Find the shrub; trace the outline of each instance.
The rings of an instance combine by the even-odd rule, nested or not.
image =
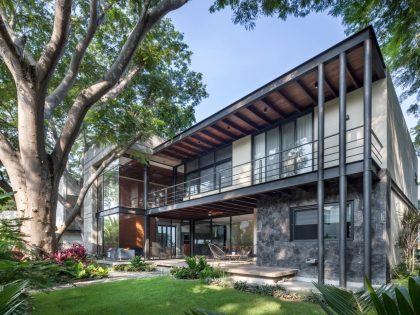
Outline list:
[[[61,264],[67,260],[82,261],[86,260],[87,254],[86,250],[84,246],[80,244],[73,244],[73,245],[67,248],[63,248],[58,251],[54,253],[53,258],[56,263]]]
[[[75,279],[85,279],[100,278],[104,278],[108,276],[108,269],[101,266],[95,263],[89,263],[85,264],[85,263],[81,261],[67,260],[65,263],[67,270],[72,274]]]
[[[139,256],[135,256],[135,257],[131,259],[130,264],[121,264],[113,266],[113,270],[118,271],[138,272],[149,271],[156,271],[156,266],[152,263],[146,262]]]
[[[406,264],[407,263],[401,262],[392,269],[392,278],[395,279],[400,279],[408,277],[410,274],[410,273]]]
[[[214,278],[218,278],[223,276],[223,271],[219,268],[214,268],[209,265],[206,260],[204,256],[195,256],[193,257],[186,257],[185,259],[187,266],[185,267],[175,267],[170,270],[171,275],[178,279],[201,279]]]

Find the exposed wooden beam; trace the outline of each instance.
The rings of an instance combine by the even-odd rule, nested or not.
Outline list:
[[[184,142],[189,144],[195,146],[199,147],[201,150],[206,151],[210,148],[208,147],[213,147],[213,145],[207,145],[209,144],[203,145],[203,143],[201,141],[199,142],[196,142],[189,139],[184,139]],[[199,140],[198,140],[194,138],[196,141],[200,141]],[[191,135],[190,138],[192,138]]]
[[[198,139],[194,136],[193,136],[188,137],[192,140],[187,140],[191,143],[195,145],[203,147],[204,150],[208,150],[208,149],[213,147],[215,145],[209,142],[205,141],[204,142],[199,139]]]
[[[214,125],[210,126],[210,127],[216,130],[230,138],[231,140],[235,140],[239,138],[238,137],[229,131],[217,125]]]
[[[339,96],[338,95],[337,91],[335,90],[329,80],[326,75],[326,74],[325,72],[324,81],[326,86],[330,91],[333,95],[335,97]]]
[[[203,151],[208,150],[208,147],[202,145],[188,139],[184,139],[183,142],[186,145],[196,148],[198,148]]]
[[[265,122],[266,124],[270,124],[272,123],[271,119],[270,119],[261,113],[256,109],[254,105],[252,105],[252,104],[248,106],[247,109],[248,110],[255,115]]]
[[[229,119],[227,118],[226,118],[222,120],[223,122],[232,128],[238,131],[243,135],[245,135],[249,134],[249,132],[238,125]]]
[[[207,145],[211,147],[213,147],[219,145],[219,143],[214,143],[205,139],[202,137],[196,134],[192,135],[190,137],[197,140],[198,141]],[[217,142],[216,139],[215,141]]]
[[[226,140],[220,137],[208,130],[205,129],[200,131],[209,137],[211,137],[218,141],[223,143],[227,141]]]
[[[360,85],[357,79],[356,78],[354,71],[348,61],[346,64],[346,72],[349,76],[352,83],[356,89],[360,87]]]
[[[181,159],[185,159],[189,157],[189,156],[171,147],[172,148],[167,148],[165,151],[170,155],[172,155]]]
[[[186,148],[180,145],[180,143],[177,143],[177,144],[169,148],[178,152],[183,152],[189,155],[194,155],[195,153],[196,152],[191,149],[187,148]]]
[[[189,144],[190,143],[184,142],[179,142],[175,144],[177,145],[175,146],[178,146],[191,151],[196,154],[198,154],[202,152],[201,150],[194,146]]]
[[[287,114],[283,111],[282,110],[277,108],[268,98],[264,98],[260,100],[266,106],[272,110],[276,113],[282,118],[286,118]]]
[[[296,84],[304,93],[311,101],[313,105],[317,105],[317,101],[313,95],[312,94],[310,90],[306,87],[302,81],[298,80],[295,81]]]
[[[234,114],[237,118],[241,120],[249,126],[254,129],[257,130],[261,129],[256,123],[251,120],[241,113],[239,112],[234,113]]]
[[[284,94],[278,90],[277,89],[276,93],[285,100],[288,104],[290,106],[300,113],[301,111],[302,113],[302,111],[298,105],[292,100]]]

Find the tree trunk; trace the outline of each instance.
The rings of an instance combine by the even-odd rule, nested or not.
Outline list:
[[[23,187],[16,187],[12,184],[14,190],[19,192],[15,195],[20,197],[24,195],[24,205],[18,204],[25,210],[20,213],[20,217],[25,218],[23,221],[22,230],[30,246],[38,253],[46,252],[51,254],[55,249],[55,223],[58,189],[58,185],[61,174],[53,174],[53,163],[45,150],[44,118],[43,109],[45,98],[45,91],[34,83],[36,80],[29,78],[18,85],[17,93],[18,95],[18,119],[20,164],[23,175]]]

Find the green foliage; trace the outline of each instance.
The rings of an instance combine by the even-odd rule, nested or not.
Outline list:
[[[420,24],[420,6],[418,0],[356,0],[352,1],[330,0],[319,1],[321,0],[304,1],[294,0],[290,1],[272,0],[216,0],[209,10],[213,12],[229,7],[233,10],[233,22],[244,25],[248,30],[255,27],[257,17],[262,16],[273,16],[285,20],[289,16],[304,17],[313,12],[325,12],[336,17],[341,17],[348,34],[353,33],[370,25],[374,27],[386,61],[387,66],[390,70],[397,85],[401,86],[404,91],[402,99],[413,95],[416,103],[411,104],[409,112],[420,118],[420,107],[418,103],[420,99],[420,38],[419,34]],[[420,145],[420,120],[413,130],[416,145],[419,151]]]
[[[0,285],[0,314],[7,315],[11,315],[15,314],[18,315],[22,315],[29,314],[30,308],[30,300],[28,295],[25,291],[28,286],[28,281],[14,281],[4,285]]]
[[[191,257],[184,257],[187,265],[186,267],[173,267],[170,271],[171,275],[178,279],[201,279],[203,280],[209,278],[219,278],[223,276],[223,271],[219,268],[214,268],[209,265],[206,260],[205,256],[195,256]]]
[[[398,264],[392,269],[392,278],[395,279],[402,279],[407,277],[411,274],[410,273],[406,264],[407,263],[402,262]]]
[[[109,273],[108,269],[101,266],[95,263],[89,262],[85,263],[80,261],[67,260],[64,265],[69,274],[70,274],[76,279],[84,279],[103,278],[108,277],[108,273]]]
[[[384,285],[377,289],[373,288],[371,282],[365,278],[365,285],[368,291],[361,291],[354,293],[350,291],[329,285],[321,285],[313,283],[322,295],[314,294],[315,299],[319,300],[319,305],[324,309],[327,314],[350,314],[348,315],[369,314],[373,308],[378,315],[393,315],[418,314],[420,311],[420,277],[410,277],[408,283],[408,288],[404,287],[399,287],[392,285]]]
[[[13,192],[9,193],[7,193],[2,189],[0,187],[0,213],[1,211],[12,210],[16,210],[16,205],[13,198]]]
[[[145,272],[143,271],[149,272],[158,270],[157,269],[155,264],[149,262],[145,262],[140,256],[135,256],[130,260],[130,264],[129,265],[125,264],[121,264],[113,266],[113,269],[116,271],[138,272]]]

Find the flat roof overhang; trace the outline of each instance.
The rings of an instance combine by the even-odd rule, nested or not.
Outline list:
[[[369,27],[349,37],[258,89],[179,134],[172,139],[161,144],[154,148],[154,155],[164,158],[175,158],[181,160],[186,160],[209,151],[247,135],[260,131],[280,121],[292,118],[302,113],[311,111],[313,107],[317,105],[317,66],[323,62],[325,69],[325,102],[338,97],[339,83],[339,54],[345,52],[347,56],[347,64],[346,73],[347,91],[350,92],[363,86],[363,65],[364,61],[363,44],[365,40],[369,38],[373,40],[373,82],[385,77],[385,65],[372,27]]]
[[[199,198],[193,199],[170,205],[150,209],[146,212],[152,216],[181,219],[201,219],[253,213],[258,201],[262,195],[277,193],[284,193],[291,190],[301,190],[307,187],[316,185],[318,177],[317,171],[310,172],[286,178],[263,183],[214,194]],[[363,172],[363,161],[346,164],[346,175],[350,178],[357,178],[362,176]],[[339,166],[324,169],[324,177],[326,181],[332,181],[337,179],[339,174]],[[379,178],[380,167],[372,160],[371,169],[374,181]]]

